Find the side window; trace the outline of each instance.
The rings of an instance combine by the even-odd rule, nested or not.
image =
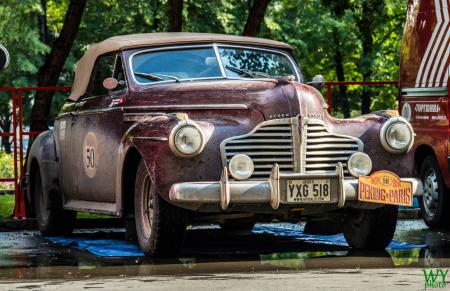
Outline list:
[[[112,91],[118,91],[126,88],[126,84],[125,75],[123,69],[121,58],[119,54],[110,54],[98,58],[95,64],[88,87],[87,93],[87,97],[100,96],[108,94],[108,90],[103,87],[103,81],[107,78],[113,77],[119,81],[118,86]]]

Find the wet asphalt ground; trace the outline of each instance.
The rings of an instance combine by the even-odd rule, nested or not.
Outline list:
[[[450,231],[429,230],[421,220],[399,220],[394,239],[412,244],[426,244],[427,248],[415,248],[403,250],[391,250],[379,252],[368,252],[354,251],[345,246],[321,243],[314,243],[298,240],[304,224],[295,225],[285,224],[257,225],[252,232],[241,232],[227,233],[214,226],[189,228],[182,253],[177,258],[163,259],[154,259],[143,257],[98,257],[88,252],[72,247],[65,247],[48,241],[35,231],[0,232],[0,290],[18,290],[57,289],[64,285],[64,290],[96,288],[122,290],[128,288],[147,288],[152,286],[169,290],[177,288],[197,289],[196,284],[215,282],[214,289],[221,284],[230,289],[240,290],[245,279],[252,281],[244,289],[278,289],[274,282],[283,278],[283,289],[311,289],[330,284],[338,289],[345,286],[358,290],[367,284],[371,289],[383,286],[391,279],[390,287],[400,288],[423,287],[423,268],[450,268]],[[123,239],[124,235],[123,229],[80,229],[75,231],[75,236],[97,239]],[[359,281],[349,280],[349,274],[356,275]],[[367,272],[367,281],[362,277]],[[236,285],[228,285],[235,281]],[[347,285],[353,283],[358,285]]]

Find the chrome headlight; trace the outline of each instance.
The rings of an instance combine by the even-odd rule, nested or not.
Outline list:
[[[239,154],[232,157],[229,163],[229,169],[231,176],[237,180],[243,180],[247,179],[253,174],[254,170],[254,164],[252,160],[249,156],[243,154]]]
[[[388,151],[392,153],[402,153],[406,152],[410,150],[413,144],[414,140],[414,133],[412,128],[410,124],[402,117],[393,117],[386,122],[381,129],[380,134],[380,140],[384,148]]]
[[[177,156],[186,157],[190,157],[194,156],[198,154],[203,150],[205,143],[203,132],[197,124],[191,120],[185,119],[178,124],[171,132],[169,140],[169,144],[172,150]]]
[[[352,154],[349,159],[347,165],[350,174],[356,177],[369,175],[372,169],[372,163],[370,157],[366,154],[361,152],[357,152],[353,154]]]

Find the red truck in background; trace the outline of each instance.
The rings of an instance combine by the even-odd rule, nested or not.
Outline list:
[[[410,121],[416,133],[413,149],[415,156],[415,169],[422,179],[424,187],[424,195],[418,199],[424,220],[429,227],[450,227],[450,162],[449,139],[449,93],[450,31],[450,13],[448,0],[409,0],[401,50],[400,77],[399,109],[403,117]]]

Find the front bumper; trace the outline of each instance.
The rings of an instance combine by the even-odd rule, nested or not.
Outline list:
[[[343,170],[343,166],[339,162],[335,172],[309,173],[284,173],[280,172],[278,165],[275,164],[268,180],[229,181],[227,168],[223,169],[221,180],[217,182],[191,182],[179,183],[172,185],[169,195],[170,201],[176,204],[186,205],[187,204],[215,204],[220,203],[222,210],[226,210],[230,203],[239,204],[262,204],[269,203],[273,209],[277,209],[282,204],[298,205],[325,204],[335,204],[337,209],[344,207],[347,201],[358,201],[358,179],[344,179]],[[323,202],[295,203],[287,202],[284,181],[289,180],[313,179],[331,179],[332,192],[331,201]],[[420,179],[412,178],[402,178],[401,181],[408,181],[412,183],[414,196],[421,196],[423,191],[422,183]]]

